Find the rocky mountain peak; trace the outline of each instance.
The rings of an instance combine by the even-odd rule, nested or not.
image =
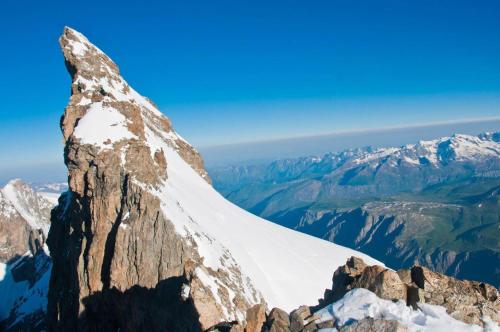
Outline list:
[[[261,298],[247,277],[242,274],[230,254],[225,249],[223,261],[218,262],[225,268],[217,270],[207,268],[198,246],[191,236],[180,234],[162,206],[166,202],[159,196],[162,189],[169,185],[170,176],[179,170],[170,166],[173,158],[188,168],[189,175],[209,186],[210,180],[198,152],[174,131],[170,122],[149,100],[139,95],[120,75],[119,70],[112,60],[75,30],[66,27],[60,40],[65,62],[72,79],[72,94],[61,121],[61,127],[65,141],[65,160],[69,174],[69,189],[52,215],[52,225],[48,240],[53,260],[53,267],[48,306],[49,328],[59,330],[78,328],[94,330],[139,329],[163,330],[166,326],[175,330],[193,330],[206,329],[222,321],[245,321],[247,308],[260,302]]]
[[[72,78],[72,94],[61,123],[64,139],[71,144],[75,141],[86,145],[96,153],[109,154],[111,149],[119,157],[124,168],[131,170],[135,179],[147,185],[156,185],[167,177],[165,156],[163,151],[157,149],[158,141],[164,142],[174,150],[210,184],[210,179],[204,168],[203,161],[199,153],[173,130],[170,120],[162,114],[150,100],[140,95],[121,77],[118,66],[105,54],[80,33],[66,26],[60,39],[60,43],[68,70]]]
[[[230,203],[213,189],[199,153],[174,131],[170,122],[151,102],[134,91],[119,74],[118,67],[96,47],[76,31],[66,28],[60,40],[66,63],[72,78],[72,94],[61,121],[65,144],[65,162],[68,168],[69,189],[59,200],[59,204],[52,214],[48,243],[53,261],[48,304],[48,330],[168,330],[191,331],[206,330],[223,323],[244,326],[252,319],[261,319],[266,303],[290,310],[301,304],[315,303],[329,282],[332,269],[342,264],[348,256],[358,255],[373,263],[377,262],[367,256],[345,248],[286,229],[254,216]]]

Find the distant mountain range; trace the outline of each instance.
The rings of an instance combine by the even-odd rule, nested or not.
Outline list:
[[[247,210],[282,225],[362,251],[397,269],[418,263],[457,277],[481,280],[500,285],[500,137],[500,132],[477,135],[456,135],[395,148],[362,148],[327,154],[321,157],[308,157],[278,160],[270,163],[245,166],[228,166],[209,169],[215,187],[228,199]]]

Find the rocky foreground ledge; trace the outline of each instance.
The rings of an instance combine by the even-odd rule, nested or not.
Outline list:
[[[422,310],[422,305],[427,304],[444,307],[449,316],[466,324],[460,326],[467,330],[475,330],[471,324],[484,327],[487,325],[496,331],[500,322],[500,304],[499,291],[493,286],[480,282],[455,279],[419,266],[414,266],[410,269],[402,269],[397,272],[377,265],[369,266],[357,257],[352,257],[334,272],[332,289],[327,290],[317,306],[302,306],[288,314],[279,308],[273,308],[267,315],[264,306],[255,306],[247,312],[247,327],[229,324],[216,327],[210,331],[253,332],[261,331],[278,332],[308,332],[336,328],[339,332],[374,331],[397,332],[410,330],[403,322],[390,317],[384,318],[367,316],[360,319],[347,321],[335,316],[335,311],[351,303],[346,298],[358,296],[371,298],[367,302],[373,301],[377,297],[387,305],[392,305],[387,300],[406,304],[408,312]],[[376,309],[371,315],[377,316]],[[450,326],[450,332],[455,327]],[[353,306],[349,310],[356,310]]]

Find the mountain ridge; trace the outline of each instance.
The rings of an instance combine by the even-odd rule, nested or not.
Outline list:
[[[244,322],[249,308],[265,301],[270,305],[289,309],[302,304],[316,302],[330,281],[331,272],[353,254],[360,255],[370,262],[377,262],[366,255],[276,225],[252,215],[228,202],[213,189],[199,154],[173,130],[171,123],[150,101],[137,94],[120,75],[118,67],[100,50],[92,45],[83,35],[66,27],[60,41],[68,70],[72,78],[72,95],[61,122],[65,145],[65,160],[69,173],[69,190],[53,213],[48,242],[54,265],[50,284],[48,309],[49,329],[72,329],[80,327],[95,329],[113,329],[121,325],[129,329],[151,327],[166,323],[140,306],[146,303],[165,314],[169,323],[195,330],[198,323],[204,330],[223,321]],[[163,292],[182,292],[187,295],[167,305],[157,300]],[[186,321],[171,314],[182,307]],[[103,320],[102,310],[115,320]],[[125,310],[132,310],[137,320],[128,319],[131,313]],[[302,292],[292,291],[297,287],[303,288]]]

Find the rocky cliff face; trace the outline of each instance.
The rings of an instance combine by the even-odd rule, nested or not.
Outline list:
[[[69,189],[60,199],[58,207],[52,213],[52,221],[48,242],[53,263],[48,302],[48,330],[143,330],[196,331],[223,326],[251,330],[262,317],[265,307],[265,302],[289,309],[303,303],[314,303],[328,283],[331,270],[357,252],[280,227],[249,214],[225,200],[211,186],[200,154],[174,131],[171,123],[151,102],[134,91],[121,76],[115,63],[81,34],[66,27],[60,41],[66,64],[72,80],[72,94],[60,123],[65,143],[65,160],[69,175]],[[373,263],[377,262],[367,256],[358,254]]]
[[[54,263],[49,296],[49,328],[53,330],[81,329],[86,330],[134,330],[140,329],[194,330],[205,329],[223,320],[245,320],[246,309],[261,300],[254,289],[243,279],[237,266],[218,271],[210,270],[203,266],[194,241],[188,237],[182,238],[160,208],[161,200],[153,193],[168,177],[167,160],[163,149],[153,149],[152,141],[159,140],[172,149],[204,179],[210,182],[201,158],[195,150],[173,131],[170,121],[161,114],[151,102],[137,94],[121,77],[117,66],[102,52],[76,31],[66,28],[60,40],[67,67],[72,79],[72,95],[61,122],[65,144],[65,160],[69,173],[69,190],[52,216],[52,224],[48,241]],[[200,275],[210,280],[216,277],[226,294],[211,293],[207,284],[200,281]],[[248,297],[230,297],[230,293],[244,288],[252,291]],[[185,299],[181,299],[181,288],[187,293]]]

